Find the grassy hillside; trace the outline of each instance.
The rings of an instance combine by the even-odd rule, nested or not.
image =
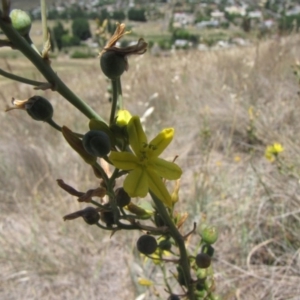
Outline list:
[[[11,4],[12,8],[17,8],[27,10],[29,10],[35,7],[39,6],[40,2],[40,0],[11,0]]]
[[[299,296],[300,200],[299,180],[300,176],[300,125],[299,86],[291,67],[300,56],[299,36],[271,40],[246,48],[206,52],[177,52],[168,57],[152,57],[147,53],[142,57],[130,57],[130,70],[123,76],[123,89],[126,106],[132,113],[142,115],[148,107],[154,107],[154,111],[145,124],[150,137],[163,127],[174,126],[176,135],[165,157],[179,155],[178,164],[185,170],[181,183],[180,208],[189,213],[189,223],[184,230],[188,231],[193,221],[199,222],[202,215],[206,214],[209,221],[219,227],[220,236],[215,248],[216,290],[226,300],[233,299],[295,299]],[[80,220],[64,223],[61,216],[84,207],[58,187],[55,180],[59,178],[83,191],[98,185],[91,171],[65,143],[58,133],[43,123],[34,122],[22,111],[3,112],[12,97],[23,99],[37,93],[49,98],[55,109],[54,120],[79,132],[87,132],[87,120],[53,91],[37,92],[30,87],[0,78],[1,93],[0,132],[0,189],[1,193],[0,210],[0,299],[135,299],[144,289],[136,285],[136,279],[147,271],[140,268],[141,260],[134,247],[138,233],[122,234],[118,232],[112,237]],[[108,119],[107,82],[100,72],[97,59],[72,61],[62,56],[53,61],[54,68],[66,83],[104,117]],[[41,76],[21,57],[14,59],[0,59],[0,67],[41,81]],[[264,157],[266,146],[275,143],[281,143],[285,149],[273,164]],[[158,299],[148,293],[145,299]]]

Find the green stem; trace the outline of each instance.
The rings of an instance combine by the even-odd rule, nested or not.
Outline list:
[[[5,71],[1,69],[0,70],[0,75],[1,75],[12,80],[27,84],[35,86],[40,86],[45,84],[46,83],[32,80],[16,75],[13,74]]]
[[[164,282],[166,286],[169,293],[172,294],[172,290],[167,279],[166,268],[165,269],[165,264],[159,264],[162,272],[163,274]]]
[[[150,190],[149,192],[160,215],[166,224],[169,228],[169,230],[170,234],[177,244],[179,249],[180,255],[180,266],[182,270],[184,276],[188,291],[188,299],[191,300],[195,300],[194,289],[192,283],[192,281],[190,269],[190,263],[188,255],[186,250],[184,241],[183,237],[180,233],[172,220],[169,215],[164,205],[156,195]]]
[[[93,165],[94,168],[98,170],[102,177],[102,178],[107,185],[109,181],[109,179],[107,175],[101,166],[100,166],[96,161]]]
[[[124,109],[123,99],[122,92],[121,78],[120,77],[117,79],[118,95],[118,101],[119,109]]]
[[[29,35],[30,34],[28,34],[24,36],[24,38],[35,52],[40,56],[41,56],[41,53],[40,52],[36,47],[32,41]]]
[[[45,0],[41,0],[40,2],[41,8],[41,12],[42,28],[43,36],[43,40],[44,46],[46,43],[48,38],[48,34],[47,19],[46,5],[46,1]]]
[[[21,37],[19,33],[6,21],[2,17],[2,12],[0,12],[0,27],[4,33],[9,39],[15,47],[21,51],[35,66],[45,78],[48,82],[52,84],[54,90],[55,90],[80,111],[88,118],[90,119],[94,118],[103,122],[105,122],[93,109],[71,91],[57,75],[50,66],[47,61],[44,61],[42,57],[36,53],[26,41],[25,39]]]
[[[62,130],[61,126],[59,126],[53,119],[49,119],[51,120],[46,121],[50,126],[57,130],[61,132]]]
[[[114,121],[117,108],[118,96],[118,84],[117,80],[111,80],[112,88],[112,102],[110,118],[110,125],[112,125]]]

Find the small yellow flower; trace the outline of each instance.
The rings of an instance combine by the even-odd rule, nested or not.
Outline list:
[[[140,285],[149,287],[153,285],[153,282],[145,278],[138,278],[138,282]]]
[[[249,119],[252,120],[254,119],[254,115],[253,110],[254,112],[253,106],[250,106],[248,109],[248,111]]]
[[[109,157],[110,160],[116,168],[129,171],[129,173],[125,179],[123,186],[130,197],[145,197],[148,193],[149,189],[166,205],[170,207],[172,206],[172,199],[162,179],[175,180],[180,178],[182,171],[180,167],[174,163],[165,160],[158,157],[165,149],[169,145],[173,138],[174,132],[174,128],[169,128],[162,130],[149,144],[141,124],[139,116],[133,116],[130,120],[127,126],[129,141],[133,153],[127,152],[120,152],[112,151]]]
[[[132,117],[129,111],[125,110],[119,110],[116,117],[116,123],[117,125],[123,127],[121,126],[126,126],[129,122]]]
[[[237,155],[234,157],[234,161],[236,162],[240,162],[241,161],[241,157]]]
[[[272,162],[277,158],[280,153],[284,151],[284,147],[279,143],[275,143],[272,145],[270,145],[266,147],[265,154],[266,159],[267,159],[271,162]]]

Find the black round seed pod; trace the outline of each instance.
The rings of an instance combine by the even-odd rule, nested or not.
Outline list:
[[[9,14],[12,24],[12,25],[20,34],[20,35],[24,36],[29,34],[31,28],[31,24],[32,24],[30,16],[24,11],[19,9],[14,9],[10,12],[10,16]]]
[[[93,207],[87,207],[81,211],[81,215],[85,222],[90,225],[93,225],[99,222],[100,216],[97,210]]]
[[[34,120],[41,121],[48,121],[52,119],[53,115],[53,108],[51,103],[46,99],[40,96],[34,96],[30,98],[29,98],[25,105],[25,108],[27,112]]]
[[[157,248],[157,243],[156,239],[152,236],[148,235],[141,235],[137,241],[137,250],[143,254],[149,255],[155,252]]]
[[[107,155],[110,152],[111,146],[110,140],[108,135],[103,131],[95,130],[91,130],[85,134],[82,140],[85,150],[91,155],[99,157],[103,157]]]
[[[172,294],[172,296],[171,294],[168,298],[168,300],[180,300],[179,296],[177,295]]]
[[[125,56],[115,52],[107,50],[106,52],[102,53],[101,57],[100,58],[100,66],[104,74],[110,79],[116,79],[120,77],[127,68],[127,60]]]
[[[119,207],[124,207],[126,206],[130,203],[131,199],[131,198],[124,189],[123,187],[119,187],[121,188],[117,188],[115,192],[116,196],[116,202]]]
[[[208,254],[204,253],[199,253],[196,257],[196,263],[199,268],[204,268],[204,269],[209,267],[211,263],[211,258]]]

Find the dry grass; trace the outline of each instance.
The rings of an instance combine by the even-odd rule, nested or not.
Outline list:
[[[142,115],[147,107],[155,106],[154,114],[148,118],[146,126],[150,136],[165,126],[175,126],[176,137],[166,155],[172,157],[179,154],[178,162],[184,169],[181,193],[181,209],[189,212],[189,222],[200,220],[202,212],[207,214],[208,219],[219,227],[220,237],[216,245],[216,258],[214,262],[218,292],[226,299],[274,299],[278,300],[299,299],[300,263],[300,196],[299,183],[300,111],[297,80],[292,73],[291,66],[300,55],[298,35],[285,39],[268,41],[252,47],[225,51],[177,53],[170,57],[159,58],[148,55],[130,59],[130,71],[123,76],[123,89],[127,108],[134,114]],[[91,171],[64,142],[61,136],[45,124],[33,122],[24,112],[14,111],[7,114],[1,113],[0,150],[1,167],[0,238],[0,299],[118,299],[134,299],[141,291],[130,278],[141,272],[135,263],[139,260],[133,249],[137,234],[116,234],[110,239],[108,232],[102,232],[79,221],[63,223],[62,216],[83,206],[56,186],[56,179],[61,178],[83,191],[97,185]],[[107,84],[95,60],[70,61],[53,61],[54,67],[70,87],[103,115],[107,118],[109,106],[105,93]],[[55,93],[47,91],[43,94],[54,104],[56,122],[83,132],[87,131],[87,120]],[[1,112],[5,109],[11,97],[25,98],[33,94],[32,88],[0,78]],[[265,146],[276,141],[285,146],[283,156],[286,166],[293,166],[293,170],[281,172],[264,158]],[[20,58],[8,62],[13,71],[40,79],[31,66]],[[250,124],[248,110],[251,105],[254,109],[255,117],[256,139],[250,140],[246,130]],[[1,60],[1,67],[5,68],[5,62]]]

